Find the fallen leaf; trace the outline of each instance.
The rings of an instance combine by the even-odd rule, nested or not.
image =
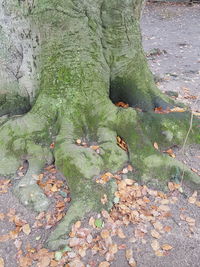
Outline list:
[[[159,211],[163,211],[166,212],[170,211],[170,207],[165,205],[160,205],[158,208]]]
[[[163,152],[167,153],[170,157],[175,158],[176,156],[173,151],[172,149],[169,149]]]
[[[136,267],[137,266],[136,262],[134,258],[130,258],[130,260],[128,262],[131,267]]]
[[[158,222],[153,223],[154,228],[159,231],[161,231],[163,228],[163,226],[161,222],[157,221]]]
[[[155,255],[159,257],[164,256],[164,252],[161,250],[157,250],[156,252],[155,250]]]
[[[26,224],[22,226],[22,231],[27,235],[29,235],[31,233],[31,229],[29,224]]]
[[[102,262],[99,264],[99,267],[109,267],[110,265],[110,263],[106,261]]]
[[[158,145],[155,141],[153,145],[156,150],[160,150],[159,149]]]
[[[154,109],[154,112],[158,114],[165,114],[169,113],[169,109],[163,110],[163,108],[162,107],[158,107]]]
[[[119,136],[117,136],[116,140],[117,138],[117,145],[121,148],[127,152],[128,151],[128,147],[125,141]]]
[[[58,190],[57,185],[55,183],[51,188],[52,193],[53,192],[57,192]]]
[[[186,216],[185,220],[186,222],[195,224],[195,219],[188,216]]]
[[[1,256],[0,259],[0,267],[4,267],[4,260]]]
[[[163,244],[161,248],[166,251],[168,251],[172,249],[173,247],[168,244],[164,244],[164,246]]]
[[[153,230],[155,229],[151,230],[151,233],[152,237],[157,238],[157,239],[161,237],[159,233],[155,230]]]
[[[118,252],[118,248],[117,244],[111,244],[109,247],[109,252],[112,254],[116,254]]]
[[[160,249],[160,245],[158,241],[157,240],[153,240],[151,243],[151,246],[154,251],[156,251]]]
[[[185,112],[186,110],[186,109],[178,107],[174,107],[176,108],[170,109],[170,112]]]
[[[126,252],[126,258],[128,261],[133,257],[133,253],[132,249],[127,249]]]
[[[99,149],[101,147],[97,146],[94,145],[89,147],[95,151]]]
[[[130,105],[121,101],[114,104],[119,107],[128,108],[129,106]]]
[[[54,149],[55,147],[55,143],[51,143],[50,146],[51,149]]]
[[[79,146],[82,142],[81,139],[77,139],[76,142]]]
[[[42,256],[37,264],[38,267],[48,267],[51,261],[51,260],[52,259],[47,256],[43,256],[43,258]]]
[[[121,228],[120,227],[117,231],[117,233],[118,237],[122,239],[126,238],[126,236]]]
[[[79,229],[81,226],[81,221],[77,221],[74,225],[75,230]]]
[[[109,237],[110,235],[109,231],[107,230],[102,230],[100,234],[103,239],[105,239]]]
[[[172,228],[173,227],[168,226],[164,226],[163,230],[166,232],[171,232]]]

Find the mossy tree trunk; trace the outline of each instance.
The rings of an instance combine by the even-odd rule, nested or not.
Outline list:
[[[141,44],[140,19],[143,0],[44,0],[26,1],[18,0],[6,1],[0,0],[1,5],[2,27],[0,34],[2,40],[11,39],[12,49],[8,51],[0,47],[1,56],[4,60],[4,64],[1,70],[1,77],[0,98],[1,102],[0,155],[0,175],[9,175],[14,174],[22,161],[26,160],[29,164],[29,169],[25,176],[15,187],[15,192],[19,197],[23,204],[32,206],[37,211],[44,210],[48,205],[48,201],[31,175],[39,173],[46,163],[54,162],[59,170],[65,175],[71,191],[72,202],[67,215],[50,237],[48,241],[49,247],[56,249],[67,241],[65,235],[72,222],[92,210],[98,211],[102,208],[101,197],[106,193],[110,201],[103,207],[109,209],[112,205],[112,199],[116,184],[112,181],[105,186],[96,184],[94,177],[105,171],[115,172],[129,162],[136,168],[138,178],[145,181],[157,178],[163,180],[172,176],[178,167],[185,170],[185,174],[198,184],[198,177],[194,175],[183,165],[156,151],[153,146],[154,140],[162,147],[182,143],[189,127],[190,113],[154,114],[154,108],[162,106],[164,108],[172,106],[173,102],[159,91],[155,85],[153,78],[146,61]],[[76,139],[85,139],[90,144],[94,143],[100,145],[100,155],[89,148],[80,147],[76,145]],[[7,59],[12,58],[22,46],[22,58],[17,67]],[[129,149],[129,154],[116,145],[117,135],[125,140]],[[198,127],[194,126],[189,142],[200,142]],[[131,108],[125,109],[116,107],[113,103],[120,101],[128,103]],[[6,30],[6,22],[12,18],[13,22],[9,28],[15,27],[18,20],[18,31]],[[55,136],[55,149],[49,149]],[[26,32],[25,39],[19,37],[22,32]],[[25,70],[20,77],[20,68]]]

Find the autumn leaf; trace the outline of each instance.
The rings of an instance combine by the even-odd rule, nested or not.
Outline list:
[[[110,263],[106,261],[102,262],[101,262],[98,267],[109,267],[110,265]]]
[[[95,151],[99,149],[100,147],[96,145],[91,146],[89,147]]]
[[[158,107],[154,109],[154,112],[158,114],[165,114],[169,113],[169,109],[168,108],[165,110],[164,111],[162,107]]]
[[[100,234],[103,239],[105,239],[109,237],[110,235],[109,231],[105,229],[106,230],[102,230]]]
[[[0,259],[0,267],[4,267],[4,260],[1,256]]]
[[[151,243],[151,246],[154,251],[156,251],[160,249],[160,245],[158,241],[157,240],[153,240]]]
[[[155,230],[153,229],[152,231],[151,229],[151,233],[152,237],[159,239],[161,237],[159,233]]]
[[[173,151],[172,149],[169,149],[163,152],[167,153],[170,157],[175,158],[176,156]]]
[[[154,143],[154,148],[157,150],[159,150],[158,144],[155,142]]]
[[[176,108],[170,109],[170,112],[185,112],[186,110],[186,109],[178,107],[174,107]]]
[[[121,148],[127,152],[128,151],[128,147],[125,141],[119,136],[117,136],[116,140],[117,138],[117,145]]]
[[[172,249],[173,247],[168,244],[164,244],[164,246],[163,244],[161,248],[164,250],[168,251]]]
[[[22,226],[22,231],[27,235],[29,235],[31,233],[31,229],[29,224],[26,224]]]
[[[129,106],[130,105],[121,101],[114,104],[119,107],[128,108]]]
[[[54,149],[55,147],[55,143],[51,143],[50,146],[51,149]]]
[[[117,233],[118,237],[122,239],[126,238],[126,236],[121,228],[120,227],[117,231]]]

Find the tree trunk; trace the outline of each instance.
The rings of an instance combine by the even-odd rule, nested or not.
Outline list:
[[[65,176],[71,191],[72,203],[66,216],[49,238],[48,246],[54,249],[66,243],[65,234],[69,231],[71,223],[91,210],[98,211],[103,207],[100,200],[105,193],[108,197],[108,201],[103,208],[111,209],[115,182],[111,181],[105,186],[96,183],[94,177],[106,171],[114,172],[120,170],[128,162],[134,166],[137,171],[136,175],[143,181],[155,182],[156,177],[163,180],[175,174],[177,167],[185,170],[185,175],[195,183],[199,182],[199,177],[191,173],[185,166],[154,149],[153,143],[157,142],[161,148],[183,143],[189,127],[190,116],[188,112],[183,113],[155,114],[153,108],[162,106],[164,108],[173,106],[173,101],[164,95],[157,89],[143,53],[139,23],[143,0],[58,0],[0,0],[1,7],[0,16],[0,38],[4,41],[0,47],[0,59],[3,63],[0,72],[1,81],[0,91],[1,115],[0,142],[0,174],[5,175],[14,174],[22,161],[26,160],[29,164],[29,168],[26,174],[15,187],[14,191],[23,204],[32,206],[37,211],[44,210],[48,205],[48,200],[37,185],[31,175],[39,173],[46,163],[55,162],[56,166]],[[76,139],[86,140],[88,144],[98,144],[100,148],[100,155],[88,147],[77,146]],[[200,142],[199,128],[195,128],[189,138],[190,142]],[[115,141],[118,135],[128,144],[128,152],[121,149]],[[128,103],[130,108],[124,109],[112,104],[120,101]],[[55,139],[55,149],[50,149],[50,145]],[[10,46],[6,46],[9,40]]]

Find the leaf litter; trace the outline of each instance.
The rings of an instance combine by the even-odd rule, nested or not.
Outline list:
[[[14,229],[8,233],[0,236],[0,242],[7,242],[12,239],[17,250],[17,266],[22,267],[32,266],[34,264],[39,267],[69,266],[81,266],[85,267],[88,263],[91,266],[111,266],[116,259],[119,251],[123,251],[126,261],[129,266],[137,266],[137,249],[131,249],[130,244],[137,246],[139,244],[150,247],[155,256],[160,257],[164,257],[177,248],[165,241],[165,236],[173,231],[173,226],[169,224],[169,220],[172,216],[171,207],[177,203],[178,199],[180,185],[172,182],[168,183],[169,192],[165,193],[140,184],[134,180],[127,177],[135,171],[132,165],[127,165],[120,171],[116,173],[107,172],[98,177],[95,182],[105,184],[111,179],[114,179],[117,185],[117,190],[114,195],[118,200],[110,212],[103,210],[100,214],[95,214],[88,219],[83,221],[78,221],[73,224],[69,237],[66,241],[66,246],[63,250],[54,252],[48,250],[44,248],[38,236],[37,237],[38,246],[34,247],[27,245],[25,250],[21,236],[25,235],[28,238],[35,230],[43,228],[47,231],[53,227],[65,215],[66,211],[65,207],[70,201],[70,195],[68,187],[60,180],[56,180],[56,170],[52,165],[48,170],[51,174],[47,179],[45,175],[39,175],[37,179],[38,183],[49,197],[55,197],[55,208],[54,212],[42,212],[37,215],[35,219],[35,223],[31,225],[12,208],[7,214],[0,213],[0,220],[4,221],[7,220],[14,224]],[[194,218],[185,214],[185,210],[180,210],[180,220],[184,221],[188,226],[188,232],[195,232],[196,222]],[[190,205],[198,206],[199,201],[196,190],[187,200]],[[107,195],[101,197],[101,202],[107,202]],[[127,227],[132,227],[132,234],[127,234]],[[98,260],[88,260],[88,255],[92,255],[89,258]]]

